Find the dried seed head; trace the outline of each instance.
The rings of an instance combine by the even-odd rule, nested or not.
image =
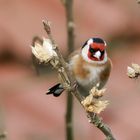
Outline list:
[[[106,100],[104,101],[98,100],[100,101],[96,100],[91,101],[93,102],[87,102],[91,100],[87,99],[85,99],[85,100],[80,103],[84,106],[84,107],[87,112],[93,112],[98,114],[102,112],[103,110],[104,112],[104,110],[107,106],[109,103],[110,102]]]
[[[127,74],[130,78],[134,78],[135,76],[135,70],[132,68],[128,66],[127,69]]]
[[[130,68],[128,65],[127,70],[127,75],[131,78],[137,78],[140,74],[140,66],[138,64],[134,64],[134,62]]]
[[[107,106],[109,103],[110,102],[106,100],[104,101],[97,101],[93,104],[95,105],[90,106],[89,111],[92,112],[99,114],[100,112],[104,111],[104,110]]]
[[[42,45],[36,42],[35,41],[35,46],[31,46],[32,50],[32,52],[35,56],[38,60],[39,59],[40,62],[45,62],[46,63],[51,60],[54,56],[57,56],[56,52],[53,50],[53,47],[51,41],[48,39],[43,38],[43,44]]]
[[[84,107],[87,112],[91,112],[96,113],[98,114],[106,108],[109,103],[108,101],[103,101],[99,100],[98,101],[99,97],[103,96],[103,92],[104,93],[106,89],[104,89],[98,90],[97,87],[93,87],[90,92],[90,93],[81,103]]]
[[[98,98],[102,97],[106,90],[107,89],[103,89],[99,90],[95,87],[94,87],[90,90],[90,94],[92,94],[94,98]]]
[[[91,94],[87,96],[81,103],[84,107],[87,107],[91,105],[93,100],[93,95]]]
[[[135,73],[140,74],[140,66],[137,64],[132,63],[132,67],[135,71]]]

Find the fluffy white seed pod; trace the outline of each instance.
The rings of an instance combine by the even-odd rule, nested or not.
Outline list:
[[[56,53],[53,49],[53,47],[51,42],[50,39],[43,38],[43,44],[42,45],[36,42],[35,41],[35,46],[31,46],[32,52],[35,56],[38,60],[39,59],[40,62],[47,62],[53,58],[53,57],[58,55]]]
[[[127,75],[131,78],[135,78],[136,74],[135,76],[135,70],[131,67],[128,66],[127,69]]]
[[[140,74],[140,66],[138,64],[132,63],[132,67],[135,71],[136,74]]]

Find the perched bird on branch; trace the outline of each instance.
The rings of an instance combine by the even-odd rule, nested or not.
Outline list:
[[[81,50],[73,52],[70,56],[69,63],[69,69],[73,74],[76,80],[78,85],[78,89],[83,96],[85,96],[89,95],[89,93],[90,89],[98,84],[98,88],[101,89],[106,83],[109,77],[111,69],[111,60],[108,58],[106,50],[107,46],[106,42],[103,39],[99,38],[91,38],[87,40],[82,47]],[[47,94],[52,94],[57,97],[58,96],[64,91],[64,90],[63,86],[59,83],[57,84],[48,90]]]

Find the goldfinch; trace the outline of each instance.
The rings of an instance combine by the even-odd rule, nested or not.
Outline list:
[[[81,94],[86,97],[89,93],[90,89],[98,84],[98,88],[101,89],[106,83],[109,77],[111,69],[111,61],[108,57],[107,55],[106,48],[107,47],[106,43],[103,39],[99,38],[91,38],[87,40],[82,47],[81,50],[73,52],[70,56],[69,63],[69,69],[73,74],[76,80],[78,85],[78,89]],[[64,91],[64,90],[63,86],[59,83],[48,90],[47,94],[52,94],[57,97],[58,96]]]

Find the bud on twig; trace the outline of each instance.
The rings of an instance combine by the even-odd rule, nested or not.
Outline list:
[[[137,64],[132,63],[132,64],[131,68],[129,65],[127,68],[127,75],[131,78],[137,78],[140,74],[140,66]]]

